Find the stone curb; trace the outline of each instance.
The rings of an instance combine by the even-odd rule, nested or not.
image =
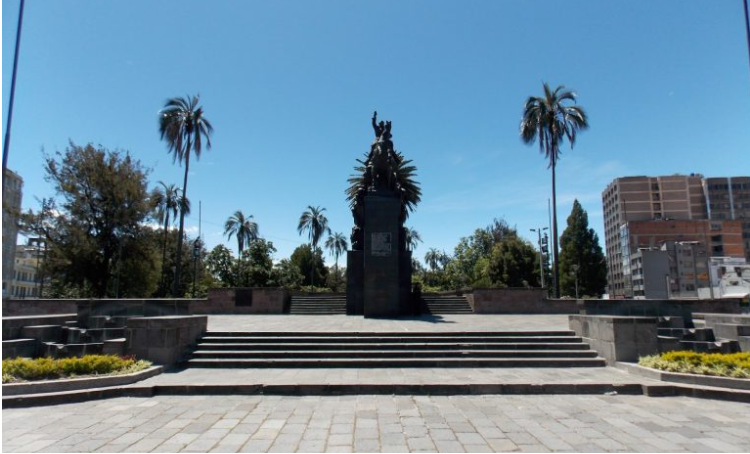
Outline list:
[[[577,383],[543,384],[415,384],[411,385],[395,384],[349,384],[327,385],[314,384],[278,385],[255,384],[221,385],[163,385],[143,386],[137,385],[109,387],[83,390],[2,397],[2,408],[16,408],[55,405],[118,397],[152,397],[158,395],[278,395],[293,396],[314,395],[325,396],[348,395],[550,395],[558,394],[577,395],[599,395],[603,394],[622,395],[643,395],[651,397],[667,397],[682,396],[750,403],[750,391],[732,390],[728,389],[674,385],[615,384],[605,383]]]
[[[644,367],[634,363],[617,362],[614,366],[631,374],[651,379],[669,382],[702,387],[706,387],[725,388],[750,391],[750,379],[741,379],[726,377],[708,376],[702,375],[670,372]]]
[[[163,372],[163,366],[152,366],[144,370],[128,374],[103,376],[101,377],[89,377],[55,380],[48,380],[35,382],[3,384],[2,389],[3,396],[10,396],[40,394],[58,393],[67,391],[86,390],[99,388],[112,387],[127,385],[155,376]]]

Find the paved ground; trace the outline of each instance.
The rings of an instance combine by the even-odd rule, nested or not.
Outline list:
[[[208,330],[219,331],[360,331],[368,332],[379,331],[397,332],[402,331],[496,331],[569,330],[568,315],[450,315],[445,315],[390,319],[368,319],[343,315],[316,316],[312,315],[299,316],[291,315],[211,315],[208,319]]]
[[[623,451],[646,452],[659,451],[740,452],[750,447],[750,405],[686,398],[652,398],[641,396],[464,396],[447,397],[370,396],[326,397],[232,396],[162,396],[148,399],[124,398],[48,407],[3,410],[3,451],[43,452],[64,451],[93,452],[160,452],[254,452],[277,451],[321,452],[374,451],[390,452],[413,451],[472,452],[495,451]]]
[[[482,384],[545,383],[549,384],[564,383],[662,383],[610,367],[587,367],[585,368],[439,368],[323,369],[311,368],[301,369],[188,369],[173,373],[165,373],[140,382],[133,386],[152,385],[183,384],[199,385],[208,384],[218,385],[241,384],[367,384]]]

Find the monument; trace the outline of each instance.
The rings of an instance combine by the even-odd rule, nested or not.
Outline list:
[[[376,138],[364,161],[358,160],[361,165],[355,168],[358,174],[349,179],[350,185],[347,194],[354,220],[354,225],[351,236],[351,250],[347,255],[347,314],[369,317],[386,317],[418,314],[419,302],[411,296],[411,253],[407,248],[404,223],[409,213],[420,200],[421,193],[418,184],[412,178],[415,168],[394,149],[391,132],[391,122],[377,121],[377,111],[371,119]]]

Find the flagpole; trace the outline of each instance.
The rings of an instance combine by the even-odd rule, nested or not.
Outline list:
[[[20,0],[20,5],[14,55],[10,92],[8,112],[4,141],[2,162],[3,172],[2,180],[4,188],[9,150],[10,138],[10,131],[11,127],[14,102],[17,69],[21,35],[25,0]]]

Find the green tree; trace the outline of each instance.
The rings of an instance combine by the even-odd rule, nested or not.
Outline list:
[[[312,248],[317,252],[319,242],[325,233],[330,234],[327,217],[322,213],[327,209],[319,207],[308,206],[306,211],[303,212],[299,220],[298,227],[298,234],[303,235],[306,231]],[[311,274],[311,281],[310,285],[314,285],[314,276]],[[312,273],[313,268],[311,266],[310,271]]]
[[[162,266],[161,265],[162,275],[160,293],[163,295],[167,293],[167,285],[165,279],[166,274],[165,269],[167,258],[167,250],[168,236],[170,224],[170,216],[175,219],[179,212],[181,199],[182,199],[182,209],[186,214],[190,214],[190,201],[181,197],[179,188],[173,184],[168,185],[162,181],[158,181],[159,185],[152,191],[151,198],[151,202],[155,212],[155,216],[158,221],[163,224]]]
[[[322,251],[320,248],[316,248],[314,253],[311,245],[304,244],[297,247],[293,252],[290,258],[291,263],[304,277],[301,284],[307,286],[314,286],[314,282],[324,283],[328,272],[327,268],[324,263]]]
[[[151,211],[147,186],[147,170],[127,152],[112,151],[89,144],[81,146],[71,143],[64,153],[58,152],[53,156],[45,156],[44,168],[46,181],[52,183],[58,196],[62,199],[60,205],[53,203],[58,214],[44,221],[44,235],[49,245],[49,260],[53,265],[55,277],[62,285],[77,288],[80,295],[103,297],[117,293],[113,287],[112,277],[119,273],[121,284],[126,257],[136,257],[145,243],[142,239],[148,230],[143,226]],[[143,268],[144,273],[150,269],[151,264],[147,262]],[[151,255],[144,252],[140,256],[152,259]]]
[[[191,98],[172,98],[166,101],[159,120],[159,131],[161,135],[161,139],[166,141],[168,149],[176,163],[185,164],[184,181],[182,188],[182,198],[187,200],[187,189],[190,159],[191,154],[195,154],[195,158],[199,160],[203,147],[204,138],[207,150],[211,148],[210,136],[213,131],[213,127],[203,114],[203,109],[199,104],[199,95]],[[177,247],[175,268],[176,267],[174,287],[176,296],[181,296],[181,269],[182,247]],[[184,220],[185,214],[184,210],[180,210],[180,219],[177,244],[182,245],[184,234]]]
[[[600,296],[604,293],[606,285],[606,264],[604,255],[599,243],[598,237],[593,228],[589,228],[587,212],[583,208],[579,202],[575,199],[571,213],[567,220],[567,227],[561,237],[561,252],[560,261],[561,273],[560,282],[563,295],[576,296],[576,286],[578,295]]]
[[[558,233],[556,209],[556,166],[561,154],[560,147],[567,137],[572,148],[575,144],[578,131],[587,129],[589,125],[587,117],[582,107],[575,105],[569,105],[565,102],[575,103],[577,96],[575,92],[565,90],[565,86],[558,86],[553,92],[547,83],[543,83],[544,96],[540,97],[531,96],[526,101],[520,128],[521,139],[528,145],[538,140],[540,151],[548,161],[552,174],[552,212],[553,265],[555,297],[560,297],[560,284],[558,250]]]
[[[493,286],[500,287],[527,287],[540,285],[537,251],[526,241],[518,237],[509,237],[494,246],[486,266],[486,274]]]
[[[245,216],[241,210],[237,210],[233,215],[229,217],[225,223],[225,229],[224,234],[230,240],[232,236],[236,236],[238,247],[238,256],[237,277],[238,281],[243,281],[242,272],[244,260],[243,252],[246,245],[248,245],[254,240],[258,238],[258,227],[257,223],[251,220],[253,216]],[[241,282],[237,285],[242,285]]]
[[[338,287],[338,258],[348,250],[348,242],[344,234],[338,232],[330,235],[326,241],[325,246],[333,257],[335,261],[334,266],[334,281],[335,287]]]
[[[299,289],[304,280],[304,276],[300,271],[299,267],[289,259],[282,259],[273,267],[273,280],[276,285],[289,289]]]
[[[205,261],[209,273],[219,282],[221,287],[232,287],[236,286],[235,278],[236,274],[234,270],[235,266],[235,261],[230,250],[225,245],[217,245],[209,252]]]
[[[439,267],[440,263],[441,252],[434,248],[430,248],[425,255],[424,259],[426,263],[432,272],[436,271]]]
[[[407,227],[404,230],[406,236],[405,238],[405,242],[409,251],[415,251],[419,243],[423,242],[419,233],[416,229]]]
[[[273,278],[273,254],[277,251],[273,243],[262,238],[258,238],[250,244],[243,254],[243,262],[250,264],[247,274],[247,281],[242,285],[256,287],[266,287],[274,285]]]

